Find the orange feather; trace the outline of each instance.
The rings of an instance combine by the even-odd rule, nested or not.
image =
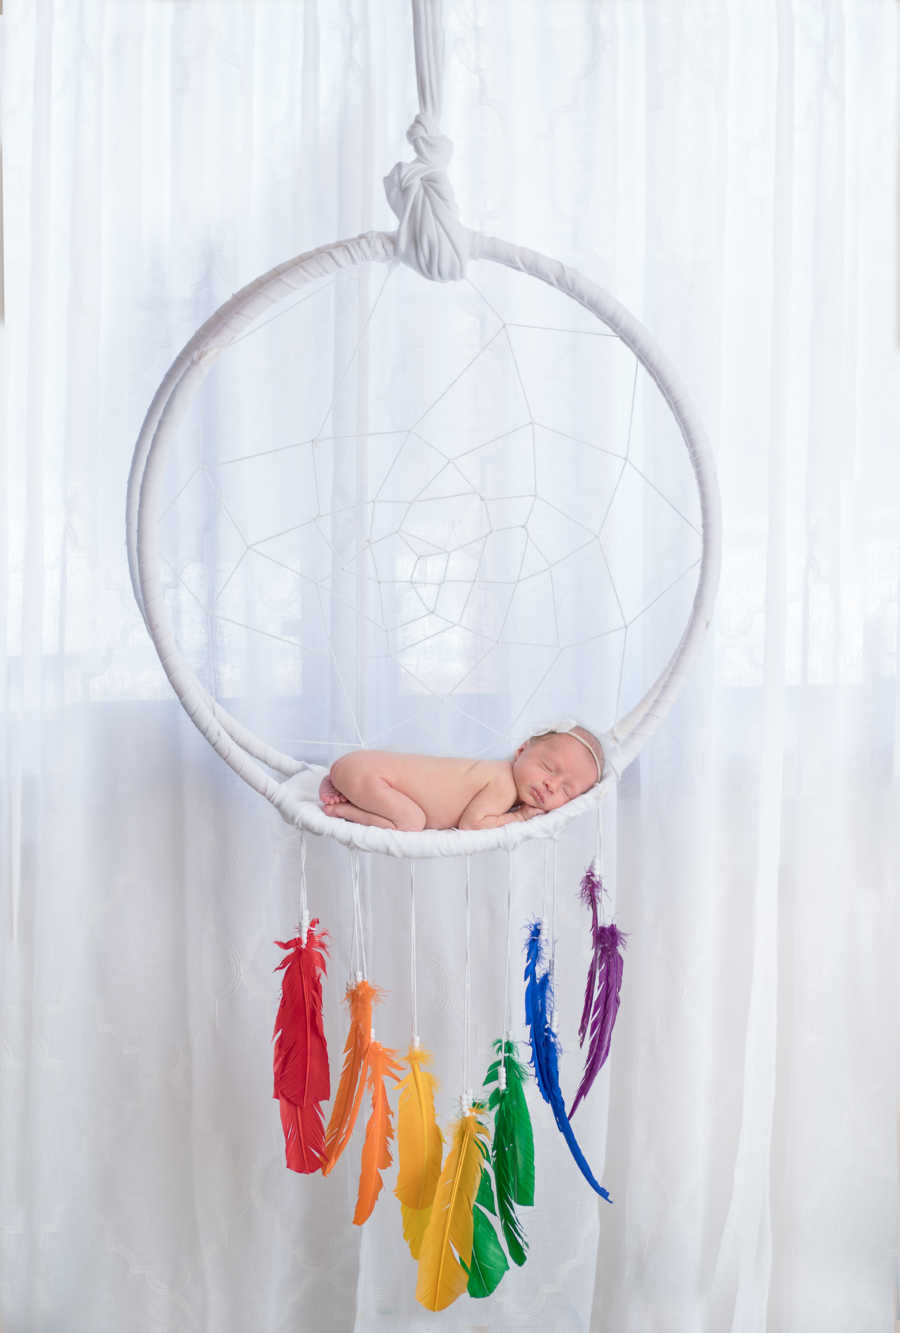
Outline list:
[[[353,1221],[357,1225],[362,1225],[371,1214],[383,1184],[381,1173],[392,1161],[389,1145],[394,1133],[385,1084],[386,1076],[398,1080],[400,1068],[395,1051],[389,1050],[376,1041],[372,1041],[367,1052],[368,1082],[371,1093],[371,1111],[367,1126],[362,1155],[358,1195]]]
[[[348,986],[345,997],[350,1007],[350,1025],[344,1049],[344,1064],[325,1134],[325,1151],[322,1167],[323,1174],[328,1176],[348,1143],[357,1117],[365,1086],[366,1063],[371,1037],[373,1003],[381,993],[365,979],[352,986]]]

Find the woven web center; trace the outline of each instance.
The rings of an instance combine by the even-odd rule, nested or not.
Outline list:
[[[294,701],[286,738],[294,752],[319,758],[354,745],[491,753],[563,712],[604,730],[640,697],[675,648],[693,597],[702,546],[696,486],[678,428],[655,385],[630,350],[588,311],[533,279],[483,263],[464,284],[431,285],[399,265],[373,267],[321,283],[227,349],[190,408],[162,519],[169,599],[180,647],[217,699]]]

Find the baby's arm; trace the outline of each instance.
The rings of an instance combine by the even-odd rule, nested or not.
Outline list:
[[[536,807],[522,806],[518,809],[499,814],[493,813],[506,802],[503,798],[507,795],[502,784],[490,779],[475,795],[460,815],[458,828],[470,830],[482,830],[501,826],[511,822],[525,821],[543,812]]]

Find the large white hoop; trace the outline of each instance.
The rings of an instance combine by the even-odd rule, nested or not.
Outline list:
[[[178,649],[165,606],[158,554],[158,524],[164,461],[182,413],[218,355],[256,322],[261,314],[310,282],[366,262],[384,262],[395,258],[396,233],[371,232],[310,251],[276,267],[244,287],[210,317],[179,353],[155,394],[137,440],[129,477],[127,504],[127,547],[134,593],[166,674],[186,712],[217,753],[252,787],[272,803],[289,823],[361,849],[418,858],[510,847],[529,837],[555,837],[564,824],[595,805],[654,733],[676,698],[713,611],[721,558],[721,514],[714,464],[702,428],[671,368],[647,331],[619,302],[576,271],[537,252],[469,230],[469,260],[498,263],[538,278],[588,309],[622,340],[656,383],[675,418],[688,453],[699,492],[703,544],[699,575],[690,617],[670,661],[638,704],[610,729],[610,772],[590,791],[545,816],[483,832],[454,830],[401,832],[354,824],[325,815],[315,802],[300,797],[288,779],[314,766],[277,751],[228,714],[204,688]]]

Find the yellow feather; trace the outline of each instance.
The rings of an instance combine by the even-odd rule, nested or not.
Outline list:
[[[403,1235],[409,1247],[412,1257],[418,1260],[424,1235],[432,1210],[431,1205],[422,1209],[414,1209],[401,1202],[401,1209],[403,1228]]]
[[[398,1176],[395,1193],[402,1204],[413,1210],[420,1211],[430,1207],[441,1171],[443,1137],[436,1121],[434,1102],[435,1076],[420,1066],[432,1059],[431,1054],[422,1048],[410,1046],[406,1058],[410,1071],[398,1086],[400,1094],[397,1113]]]
[[[473,1207],[488,1142],[487,1127],[471,1112],[457,1121],[453,1130],[453,1144],[440,1175],[431,1214],[421,1245],[416,1296],[425,1308],[435,1311],[444,1309],[466,1290],[468,1277],[459,1260],[470,1266],[473,1240]]]

